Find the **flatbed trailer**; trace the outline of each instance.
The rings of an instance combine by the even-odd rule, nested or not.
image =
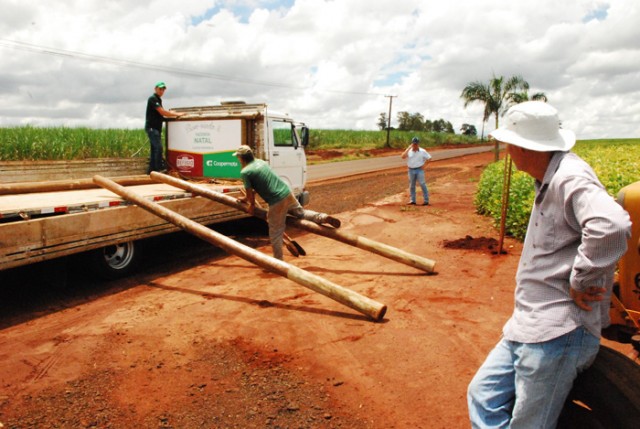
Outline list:
[[[0,270],[7,269],[82,252],[98,249],[102,250],[106,266],[101,269],[102,274],[113,277],[128,274],[136,256],[135,241],[177,231],[177,227],[143,210],[105,189],[104,188],[0,196]],[[165,184],[148,184],[128,187],[146,198],[205,225],[243,218],[247,214]],[[207,188],[237,197],[241,196],[240,185],[226,185],[204,184]]]

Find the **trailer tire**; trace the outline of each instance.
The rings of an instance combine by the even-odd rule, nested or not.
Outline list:
[[[578,376],[566,402],[558,424],[558,429],[575,428],[587,429],[604,428],[614,428],[618,429],[637,428],[640,420],[640,365],[618,352],[602,345],[593,366]]]
[[[93,272],[102,278],[107,279],[118,279],[128,276],[136,270],[140,262],[141,256],[141,247],[139,242],[131,241],[108,246],[88,252],[88,258]]]

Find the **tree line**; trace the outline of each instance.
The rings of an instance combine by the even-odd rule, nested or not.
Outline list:
[[[441,118],[433,120],[427,119],[420,113],[410,113],[405,111],[397,113],[398,131],[419,131],[443,133],[455,134],[453,126],[451,122]],[[468,124],[464,124],[461,128],[461,134],[473,136],[478,135],[475,126]],[[382,112],[378,119],[377,125],[380,130],[386,130],[388,125],[388,117],[386,113]]]
[[[528,93],[530,85],[522,76],[518,75],[507,77],[494,75],[487,83],[479,81],[470,82],[463,90],[460,96],[464,101],[464,108],[473,103],[478,102],[484,104],[482,123],[482,136],[484,136],[484,125],[493,115],[495,119],[495,128],[499,128],[499,117],[505,114],[511,106],[530,100],[538,100],[546,102],[548,100],[546,94],[542,92],[535,93],[530,97]],[[426,119],[419,113],[399,112],[397,116],[398,129],[404,131],[422,131],[444,133],[455,133],[451,123],[443,119],[432,120]],[[471,136],[477,136],[477,131],[474,125],[465,123],[460,127],[461,134]],[[383,112],[379,116],[377,125],[381,131],[387,129],[389,123],[387,114]],[[498,160],[499,154],[499,146],[496,141],[495,148],[495,159]]]

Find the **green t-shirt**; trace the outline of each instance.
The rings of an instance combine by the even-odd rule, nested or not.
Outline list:
[[[277,203],[289,195],[291,191],[288,186],[278,175],[274,173],[265,161],[259,159],[255,159],[241,170],[241,176],[245,189],[252,189],[263,199],[270,205]]]

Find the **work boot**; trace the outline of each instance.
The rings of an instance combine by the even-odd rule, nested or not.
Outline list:
[[[340,220],[334,217],[327,215],[325,216],[324,216],[321,222],[321,224],[328,224],[335,228],[340,228],[341,224]]]

